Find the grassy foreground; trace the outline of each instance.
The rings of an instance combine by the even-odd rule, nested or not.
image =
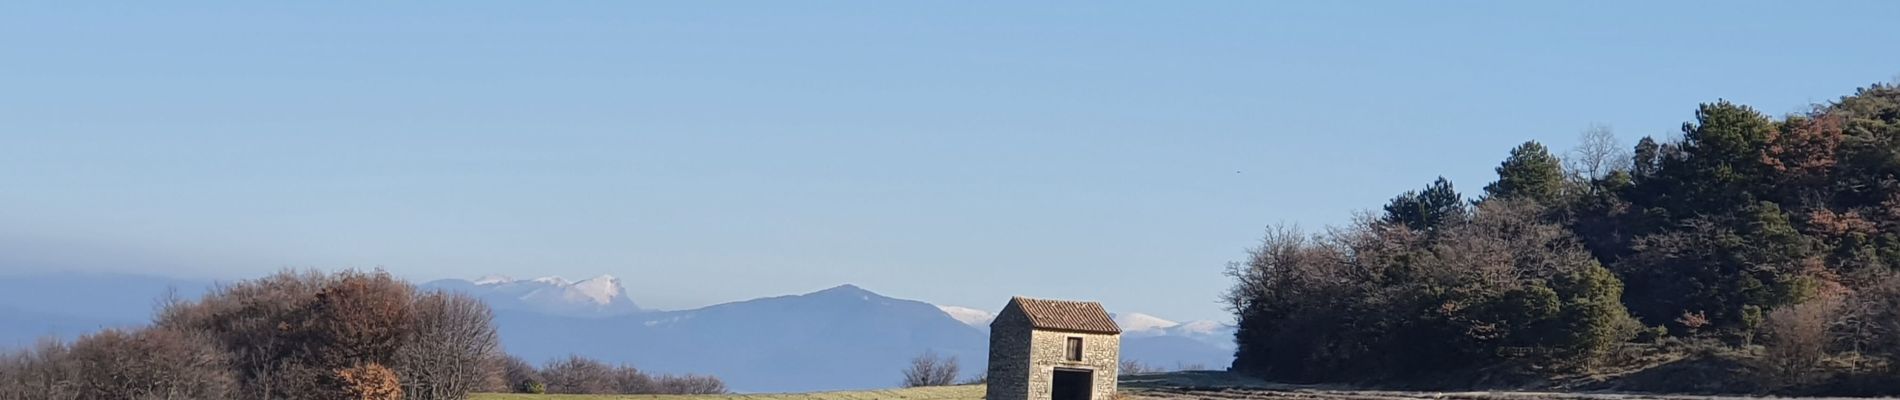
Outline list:
[[[625,399],[684,400],[711,400],[724,399],[747,400],[862,400],[885,399],[934,400],[979,400],[983,398],[985,389],[983,385],[955,386],[880,390],[774,394],[681,395],[551,395],[479,393],[471,396],[471,400],[620,400]]]

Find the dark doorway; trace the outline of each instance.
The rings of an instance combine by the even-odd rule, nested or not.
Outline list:
[[[1092,371],[1088,370],[1058,368],[1053,371],[1051,400],[1091,400],[1093,384]]]

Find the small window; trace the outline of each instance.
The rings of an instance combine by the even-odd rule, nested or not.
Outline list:
[[[1083,342],[1082,338],[1076,337],[1071,337],[1066,339],[1068,344],[1067,353],[1067,359],[1070,361],[1081,361],[1083,352]]]

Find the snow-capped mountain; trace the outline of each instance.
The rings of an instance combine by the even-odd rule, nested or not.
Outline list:
[[[960,322],[980,329],[987,330],[990,323],[997,316],[993,312],[966,307],[937,305],[937,307],[952,318]]]
[[[477,285],[489,285],[513,282],[516,280],[503,275],[488,275],[471,282]]]
[[[1236,347],[1233,342],[1235,332],[1233,327],[1214,321],[1202,320],[1198,321],[1176,322],[1141,313],[1120,313],[1111,316],[1122,329],[1124,338],[1157,338],[1162,337],[1187,339],[1227,350],[1232,350]]]
[[[1206,335],[1224,335],[1228,340],[1232,338],[1234,327],[1214,321],[1201,320],[1182,323],[1165,329],[1170,335],[1181,336]]]
[[[439,280],[423,284],[423,288],[440,289],[463,292],[481,299],[497,310],[522,310],[564,316],[597,318],[633,314],[642,311],[626,293],[617,277],[604,275],[575,282],[555,275],[526,280],[519,280],[497,275],[490,275],[471,281],[456,279]]]
[[[1123,336],[1157,336],[1166,334],[1165,329],[1180,325],[1180,323],[1141,313],[1118,313],[1111,316],[1116,323],[1123,331]]]
[[[1178,322],[1142,313],[1112,313],[1111,317],[1123,331],[1124,340],[1165,337],[1179,339],[1187,339],[1227,351],[1233,350],[1234,327],[1219,322],[1203,320],[1183,322]],[[960,306],[936,305],[944,313],[964,324],[986,331],[990,322],[995,318],[994,312]]]
[[[1234,349],[1234,328],[1216,321],[1200,321],[1178,322],[1142,313],[1111,313],[1111,317],[1122,330],[1122,359],[1139,362],[1155,368],[1182,369],[1225,369],[1231,361]],[[967,307],[938,305],[942,313],[964,324],[987,332],[989,323],[995,318],[995,312]]]

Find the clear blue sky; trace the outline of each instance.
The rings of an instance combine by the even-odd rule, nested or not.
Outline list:
[[[25,1],[0,3],[0,273],[81,270],[214,278],[252,277],[283,267],[383,267],[409,278],[616,274],[645,306],[677,308],[854,283],[892,296],[995,309],[1010,295],[1100,299],[1114,309],[1181,319],[1225,318],[1215,298],[1229,283],[1220,273],[1275,222],[1333,225],[1444,174],[1469,194],[1487,182],[1508,148],[1532,138],[1564,150],[1591,123],[1611,125],[1623,139],[1673,134],[1699,103],[1725,97],[1779,115],[1900,74],[1900,2],[1653,4],[1649,2],[1034,2],[586,2],[212,3],[130,2],[109,5]]]

